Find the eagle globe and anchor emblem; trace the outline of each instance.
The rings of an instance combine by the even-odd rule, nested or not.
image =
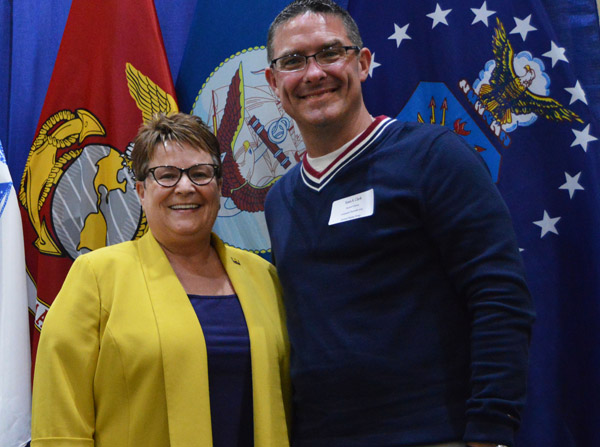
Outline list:
[[[305,151],[305,147],[295,123],[284,111],[277,97],[267,83],[264,74],[267,57],[265,47],[255,47],[239,52],[228,58],[213,71],[202,86],[194,103],[192,113],[202,118],[214,132],[220,144],[223,167],[223,181],[221,206],[214,230],[227,244],[263,255],[270,253],[270,242],[264,217],[264,201],[267,193],[274,183],[300,161]]]
[[[19,198],[22,205],[27,210],[30,222],[36,234],[35,246],[41,254],[53,256],[69,256],[72,260],[84,253],[109,245],[137,238],[146,233],[147,225],[136,191],[130,156],[132,143],[123,152],[108,145],[95,144],[85,145],[85,139],[94,136],[104,137],[107,133],[102,124],[92,111],[81,108],[74,111],[60,110],[47,119],[42,126],[30,150],[21,184]],[[127,62],[125,69],[129,91],[141,112],[144,122],[157,112],[169,113],[178,110],[174,98]]]

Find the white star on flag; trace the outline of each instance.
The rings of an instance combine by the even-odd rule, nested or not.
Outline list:
[[[432,30],[436,25],[440,23],[444,24],[448,26],[448,21],[447,23],[446,17],[452,10],[453,9],[443,10],[442,10],[439,4],[440,3],[436,3],[436,8],[434,12],[426,15],[428,17],[432,19],[433,21],[432,26]]]
[[[541,234],[540,238],[542,238],[549,232],[554,233],[558,235],[559,234],[556,228],[556,223],[561,219],[560,215],[559,217],[551,218],[548,214],[546,210],[544,210],[543,220],[538,221],[534,221],[533,223],[541,228]]]
[[[565,48],[559,47],[556,45],[554,41],[551,41],[551,49],[547,52],[542,55],[552,59],[552,67],[554,67],[556,63],[560,60],[567,62],[569,62],[565,55]]]
[[[581,145],[584,151],[587,152],[587,147],[589,142],[595,141],[598,139],[592,135],[590,135],[589,131],[590,127],[589,123],[582,131],[580,131],[573,129],[572,130],[576,138],[571,145],[572,148],[577,145]]]
[[[572,104],[578,100],[579,100],[588,105],[585,93],[581,86],[579,81],[577,81],[574,87],[570,88],[565,88],[565,90],[571,94],[571,99],[569,104]]]
[[[369,67],[369,77],[372,77],[373,75],[373,70],[378,67],[382,65],[380,64],[375,61],[375,53],[373,53],[372,56],[371,63]]]
[[[471,8],[471,10],[475,16],[471,25],[473,25],[479,22],[483,22],[487,28],[488,26],[488,18],[492,15],[496,13],[496,11],[488,10],[485,0],[482,5],[479,9],[475,8]]]
[[[531,19],[531,14],[524,19],[519,19],[515,17],[514,18],[516,25],[514,29],[509,34],[520,34],[524,42],[527,36],[528,32],[537,30],[538,29],[529,24]]]
[[[392,35],[388,37],[388,40],[396,40],[397,48],[399,47],[402,40],[407,39],[412,39],[407,33],[407,28],[410,26],[407,23],[404,27],[400,28],[397,24],[394,23],[394,27],[395,31]]]
[[[565,174],[566,183],[560,186],[559,189],[566,189],[569,193],[570,199],[572,199],[574,194],[576,190],[584,190],[584,188],[578,183],[581,172],[578,173],[574,176],[570,176],[566,171]]]

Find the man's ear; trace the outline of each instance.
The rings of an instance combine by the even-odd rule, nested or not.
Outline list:
[[[279,90],[277,86],[277,81],[275,75],[272,68],[268,66],[265,70],[265,76],[268,83],[271,88],[278,97],[279,97]]]
[[[369,74],[369,70],[372,60],[372,55],[369,49],[364,47],[360,50],[358,59],[359,65],[359,77],[362,83],[366,80]]]

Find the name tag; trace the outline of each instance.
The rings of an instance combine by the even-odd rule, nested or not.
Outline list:
[[[374,211],[374,193],[373,188],[364,192],[358,194],[334,201],[332,205],[330,217],[329,221],[329,225],[333,225],[344,222],[356,219],[367,217],[372,215]]]

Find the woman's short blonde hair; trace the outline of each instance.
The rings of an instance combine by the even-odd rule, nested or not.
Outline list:
[[[183,113],[176,113],[168,115],[160,112],[141,126],[134,140],[134,145],[131,156],[134,173],[137,181],[144,181],[148,175],[149,163],[153,156],[158,145],[170,142],[186,143],[200,151],[204,151],[210,154],[214,164],[218,166],[216,174],[217,179],[222,178],[222,170],[219,144],[216,137],[200,117]]]

